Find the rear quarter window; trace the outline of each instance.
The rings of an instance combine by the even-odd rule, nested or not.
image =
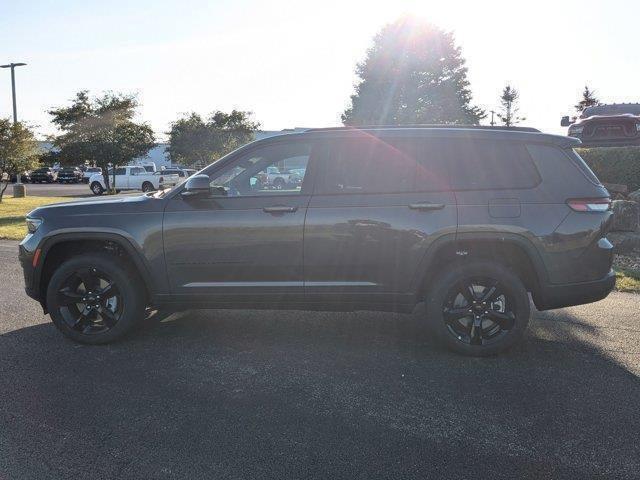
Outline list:
[[[539,173],[529,153],[524,144],[512,142],[485,140],[460,140],[456,139],[449,142],[444,147],[450,170],[450,178],[452,186],[455,190],[527,189],[536,187],[541,181]]]
[[[582,173],[589,181],[595,185],[601,185],[600,181],[595,174],[582,158],[574,149],[568,149],[564,151],[566,155],[570,158],[572,162]]]

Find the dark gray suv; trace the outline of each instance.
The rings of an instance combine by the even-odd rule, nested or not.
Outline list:
[[[39,301],[63,334],[83,343],[106,343],[122,336],[152,308],[183,309],[201,308],[412,311],[421,301],[426,304],[426,320],[447,346],[462,354],[487,355],[502,351],[521,338],[530,318],[530,293],[539,311],[602,300],[613,289],[612,246],[605,237],[612,219],[609,194],[573,149],[580,140],[543,134],[532,129],[404,127],[314,129],[253,142],[222,158],[173,189],[139,196],[45,206],[28,214],[28,234],[19,246],[27,293]],[[276,185],[268,180],[273,169],[295,173],[299,181]]]

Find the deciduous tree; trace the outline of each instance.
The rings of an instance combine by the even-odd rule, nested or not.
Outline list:
[[[59,149],[58,157],[63,164],[80,164],[88,162],[102,168],[107,191],[111,191],[109,175],[107,175],[108,167],[112,165],[114,172],[116,166],[127,164],[136,158],[145,156],[154,145],[154,134],[149,124],[133,121],[139,104],[135,96],[109,92],[91,100],[87,91],[80,91],[68,106],[52,109],[48,113],[53,117],[52,121],[62,133],[52,138],[55,147]]]
[[[39,150],[34,134],[30,128],[21,122],[13,123],[8,119],[0,119],[0,204],[7,188],[12,176],[34,168],[38,165],[38,156]]]
[[[168,133],[169,137],[169,146],[167,150],[172,161],[185,166],[195,166],[200,168],[216,160],[227,153],[252,140],[260,124],[251,120],[251,112],[234,110],[229,113],[218,111],[213,112],[208,119],[203,120],[201,116],[195,113],[191,113],[177,120],[171,124],[171,129]]]

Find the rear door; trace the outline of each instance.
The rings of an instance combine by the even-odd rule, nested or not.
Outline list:
[[[350,303],[369,301],[384,302],[401,302],[409,299],[411,286],[418,265],[433,241],[441,235],[456,232],[456,209],[455,198],[449,188],[446,170],[438,151],[431,149],[424,139],[416,138],[382,138],[363,136],[356,138],[342,138],[331,143],[326,161],[317,168],[315,191],[309,204],[305,226],[304,260],[305,286],[308,300],[321,302],[333,300]]]
[[[114,188],[118,190],[123,189],[129,189],[129,184],[128,167],[119,167],[115,169],[115,175],[111,178]]]

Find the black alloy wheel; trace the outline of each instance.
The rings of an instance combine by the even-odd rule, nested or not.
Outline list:
[[[102,344],[111,342],[123,336],[145,317],[145,309],[147,305],[147,295],[142,281],[133,265],[126,258],[111,254],[97,251],[78,254],[57,266],[47,286],[46,306],[54,324],[64,335],[78,342],[90,344]]]
[[[515,315],[513,311],[513,301],[509,297],[505,290],[498,280],[486,277],[464,279],[451,289],[443,304],[443,317],[449,333],[459,341],[471,345],[479,345],[490,344],[508,333],[515,326]]]
[[[123,300],[117,283],[106,274],[92,267],[85,267],[77,270],[70,274],[58,290],[57,303],[62,317],[69,328],[85,335],[93,335],[103,333],[114,327],[122,315],[123,307]]]
[[[485,356],[494,355],[508,349],[522,339],[529,321],[531,310],[528,291],[519,277],[507,267],[499,263],[485,260],[473,260],[463,263],[451,265],[433,279],[426,298],[427,318],[436,335],[450,349],[461,354],[475,356]]]

